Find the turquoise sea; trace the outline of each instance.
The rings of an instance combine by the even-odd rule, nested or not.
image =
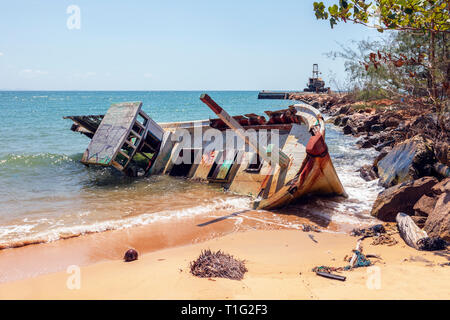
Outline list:
[[[64,120],[62,116],[75,115],[104,114],[112,102],[142,101],[144,111],[157,122],[181,121],[205,119],[216,116],[199,99],[201,91],[97,92],[0,91],[0,138],[0,247],[22,242],[26,243],[41,239],[52,241],[64,236],[151,223],[157,219],[177,218],[226,206],[236,209],[249,208],[250,202],[249,198],[226,194],[216,188],[169,177],[127,178],[108,168],[86,168],[79,161],[89,142],[87,137],[70,131],[72,121]],[[337,222],[358,224],[368,218],[368,210],[378,190],[375,182],[367,183],[354,171],[360,166],[371,161],[374,154],[370,151],[357,150],[354,146],[354,138],[345,136],[336,128],[328,125],[326,138],[335,167],[350,197],[344,201],[317,200],[310,204],[303,205],[302,209]],[[207,93],[232,115],[251,113],[263,114],[264,110],[275,110],[287,107],[292,101],[257,99],[257,91],[212,91]]]

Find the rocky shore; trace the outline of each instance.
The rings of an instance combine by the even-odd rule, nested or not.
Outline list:
[[[367,165],[358,169],[362,178],[368,181],[379,178],[379,184],[385,188],[378,196],[370,214],[385,222],[394,222],[398,213],[403,212],[410,216],[417,226],[425,231],[430,238],[443,239],[450,243],[450,113],[446,113],[439,123],[435,108],[424,99],[414,99],[397,101],[388,99],[369,101],[355,101],[351,94],[314,94],[291,94],[290,99],[304,101],[314,106],[330,118],[326,121],[342,128],[344,134],[349,134],[359,138],[356,143],[359,148],[373,148],[379,152],[372,165]]]

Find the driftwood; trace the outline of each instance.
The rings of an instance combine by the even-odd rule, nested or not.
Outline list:
[[[428,237],[426,232],[420,229],[414,222],[410,216],[404,213],[398,213],[396,218],[397,224],[400,234],[402,238],[409,246],[419,250],[418,241]]]

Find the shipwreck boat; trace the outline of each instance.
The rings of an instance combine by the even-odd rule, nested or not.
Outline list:
[[[91,141],[82,158],[81,162],[87,165],[111,166],[129,176],[139,176],[161,174],[185,177],[192,180],[218,184],[233,192],[254,197],[254,209],[274,209],[285,205],[307,194],[318,194],[347,196],[332,163],[325,140],[325,123],[319,111],[307,104],[295,104],[287,109],[276,111],[266,111],[267,119],[263,115],[249,114],[231,117],[205,93],[199,98],[218,115],[218,119],[165,123],[156,123],[143,111],[141,102],[113,103],[105,115],[73,116],[63,117],[74,121],[71,130],[88,136]],[[228,142],[221,145],[218,140]]]

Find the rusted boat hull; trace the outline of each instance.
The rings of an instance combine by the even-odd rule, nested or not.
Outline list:
[[[320,158],[312,158],[307,159],[307,162],[300,172],[298,178],[290,183],[287,184],[269,198],[254,202],[254,209],[264,209],[268,210],[283,207],[307,194],[339,195],[341,196],[348,197],[338,177],[331,160],[330,156],[328,154]]]
[[[161,123],[144,126],[150,136],[158,132],[157,146],[151,158],[145,162],[145,174],[164,174],[185,177],[189,179],[219,185],[232,192],[253,197],[255,209],[275,209],[286,205],[307,194],[318,194],[347,196],[334,167],[325,142],[325,124],[319,111],[306,104],[296,104],[284,110],[265,112],[270,118],[266,121],[264,116],[252,114],[231,117],[207,95],[202,95],[201,99],[219,114],[219,119],[202,120],[189,122]],[[228,130],[239,131],[237,135],[244,144],[233,149],[212,147],[211,141],[204,137],[213,130],[226,141]],[[90,128],[83,128],[86,117],[78,116],[68,117],[77,125],[71,129],[96,139],[96,129],[93,121],[88,122]],[[255,139],[267,138],[276,132],[278,142],[262,149],[245,137],[242,132],[255,132]],[[187,132],[190,140],[188,146],[174,138],[183,132]],[[134,157],[125,149],[120,149],[122,145],[127,146],[121,142],[118,146],[119,154],[124,153],[131,158],[126,162],[134,165]],[[137,143],[133,154],[146,154]],[[272,154],[281,155],[282,162],[271,161]],[[103,133],[102,139],[113,145],[113,141]],[[148,134],[143,134],[142,138],[144,142]],[[136,171],[126,169],[124,173]],[[152,123],[149,118],[145,123]],[[124,135],[121,140],[127,141]]]

